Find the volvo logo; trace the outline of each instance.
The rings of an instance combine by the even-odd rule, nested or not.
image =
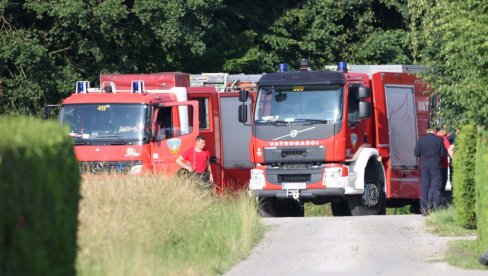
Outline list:
[[[290,135],[290,136],[294,138],[295,137],[297,136],[298,132],[297,130],[291,130]]]

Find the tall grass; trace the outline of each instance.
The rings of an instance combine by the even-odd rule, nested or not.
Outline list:
[[[456,212],[455,207],[451,206],[446,209],[441,209],[434,212],[427,217],[426,222],[427,225],[432,232],[440,236],[468,236],[475,235],[477,231],[473,230],[466,229],[456,223]]]
[[[91,177],[85,178],[82,184],[82,200],[80,204],[79,250],[77,261],[77,272],[82,275],[209,275],[221,273],[229,269],[232,264],[245,257],[264,232],[264,227],[261,223],[255,205],[249,197],[243,194],[234,196],[212,197],[209,192],[200,190],[194,180],[179,178],[169,178],[165,179],[160,176],[129,176],[125,177],[109,176]]]

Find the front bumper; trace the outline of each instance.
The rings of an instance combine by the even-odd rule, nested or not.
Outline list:
[[[251,195],[258,197],[268,197],[285,198],[289,198],[294,193],[298,193],[300,198],[307,198],[330,197],[343,197],[345,194],[345,188],[325,188],[323,189],[317,189],[295,190],[251,190]]]

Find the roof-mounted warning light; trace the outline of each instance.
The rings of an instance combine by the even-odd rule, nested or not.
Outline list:
[[[284,63],[280,63],[279,65],[278,72],[287,72],[288,70],[288,64]]]
[[[132,93],[143,93],[144,89],[144,81],[139,80],[137,81],[132,81],[131,83],[132,89]]]
[[[348,66],[347,62],[343,61],[342,61],[338,63],[337,71],[339,72],[346,73],[348,72]]]
[[[76,93],[79,94],[81,93],[86,94],[88,92],[89,88],[89,82],[87,81],[77,81],[76,84]]]

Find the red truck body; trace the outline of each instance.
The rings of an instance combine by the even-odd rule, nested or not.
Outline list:
[[[252,132],[250,143],[250,158],[255,167],[251,171],[250,190],[259,199],[262,214],[272,216],[303,215],[303,201],[319,204],[331,202],[334,215],[359,215],[384,214],[386,206],[397,206],[418,203],[420,190],[418,161],[413,152],[417,138],[425,132],[425,124],[429,118],[430,106],[426,86],[412,73],[420,71],[420,66],[352,66],[352,70],[340,72],[332,71],[310,71],[280,72],[263,75],[258,84],[258,91],[251,118]],[[245,114],[247,108],[243,106],[239,110],[241,122],[246,121]],[[246,93],[242,93],[241,100],[246,99]]]
[[[171,176],[180,169],[175,161],[184,151],[194,146],[196,136],[200,135],[206,138],[206,146],[212,158],[211,166],[216,190],[237,189],[246,185],[249,177],[250,162],[244,165],[231,159],[235,148],[239,149],[241,156],[247,156],[248,147],[241,148],[237,146],[240,142],[246,145],[249,137],[229,137],[223,132],[238,132],[241,126],[234,117],[223,115],[230,112],[233,116],[238,105],[237,92],[218,93],[214,86],[198,87],[190,87],[190,74],[174,72],[170,73],[140,74],[101,74],[99,88],[89,88],[88,82],[77,82],[77,91],[63,101],[60,114],[60,121],[69,127],[71,135],[75,141],[75,151],[82,173],[163,173]]]

